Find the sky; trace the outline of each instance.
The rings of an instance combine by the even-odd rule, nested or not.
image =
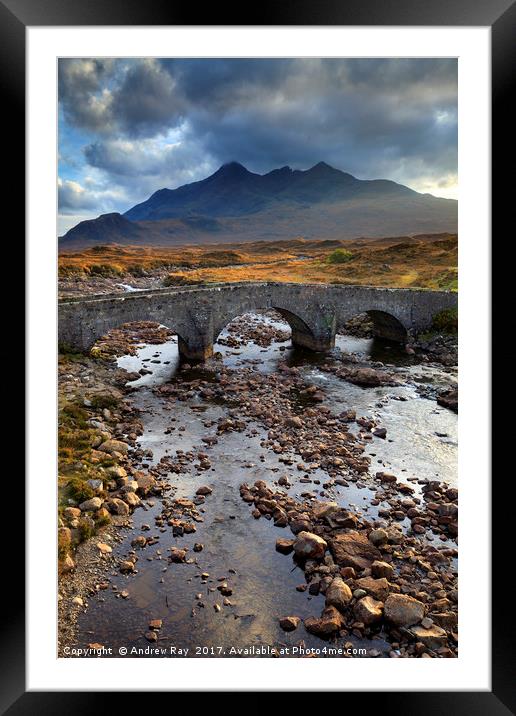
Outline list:
[[[225,163],[236,160],[258,174],[287,165],[295,169],[308,169],[321,160],[360,179],[392,179],[418,191],[448,198],[457,198],[457,61],[453,59],[165,59],[156,58],[74,59],[59,59],[59,126],[58,229],[60,235],[82,220],[115,211],[122,213],[160,188],[173,188],[207,177]]]

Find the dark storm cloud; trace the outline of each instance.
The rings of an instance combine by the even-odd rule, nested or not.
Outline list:
[[[69,130],[84,133],[82,152],[85,166],[102,173],[103,181],[124,187],[124,196],[142,200],[149,191],[202,178],[223,162],[236,160],[261,173],[286,164],[305,169],[321,160],[363,178],[392,178],[415,187],[454,184],[457,166],[457,62],[453,59],[186,59],[64,60],[59,62],[59,93],[65,133]]]

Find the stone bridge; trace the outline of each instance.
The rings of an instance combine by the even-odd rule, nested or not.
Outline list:
[[[113,328],[132,321],[151,320],[167,326],[178,335],[179,350],[182,357],[189,360],[204,360],[213,353],[213,345],[222,329],[236,316],[259,309],[276,309],[292,327],[292,344],[317,351],[326,351],[334,347],[336,330],[352,317],[365,312],[371,317],[376,335],[393,340],[401,341],[428,328],[434,315],[441,310],[457,307],[458,293],[412,289],[400,289],[316,284],[268,283],[229,283],[200,287],[196,286],[64,299],[59,302],[59,343],[62,348],[82,352],[88,351],[100,337]]]

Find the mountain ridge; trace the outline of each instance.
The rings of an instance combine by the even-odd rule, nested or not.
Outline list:
[[[396,233],[402,234],[438,231],[457,231],[457,202],[419,193],[403,185],[386,179],[361,180],[322,161],[307,170],[293,169],[287,165],[261,175],[250,171],[240,163],[232,161],[222,165],[216,172],[202,180],[183,185],[175,189],[162,188],[153,193],[148,199],[135,205],[123,214],[114,212],[81,222],[59,239],[62,247],[83,246],[98,243],[116,243],[161,245],[185,243],[210,243],[236,239],[241,241],[289,238],[300,236],[311,238],[351,238],[361,235],[376,237]]]

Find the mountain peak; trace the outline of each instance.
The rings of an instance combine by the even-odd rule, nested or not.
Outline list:
[[[232,161],[222,165],[215,173],[213,176],[235,176],[235,177],[248,175],[250,173],[245,166],[236,161]]]
[[[307,170],[307,173],[328,174],[332,174],[336,173],[341,174],[340,170],[338,170],[323,161],[320,161],[311,168]]]

